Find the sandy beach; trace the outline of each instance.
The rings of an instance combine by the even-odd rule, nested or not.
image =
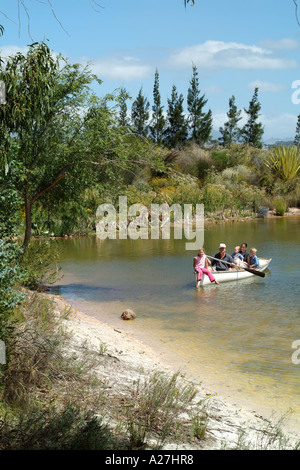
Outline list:
[[[81,344],[85,343],[90,349],[98,349],[102,347],[109,361],[105,361],[97,370],[97,374],[102,381],[106,383],[112,395],[126,396],[133,388],[135,383],[148,377],[156,371],[171,375],[178,372],[174,367],[163,360],[160,354],[120,329],[103,322],[75,308],[60,296],[42,293],[53,300],[55,309],[59,315],[68,308],[69,312],[67,319],[63,320],[65,328],[71,333],[71,343],[74,350],[79,349]],[[241,406],[230,403],[208,390],[200,383],[194,383],[197,393],[193,402],[197,403],[205,399],[207,404],[208,422],[205,438],[188,444],[178,441],[165,444],[164,449],[172,450],[199,449],[208,450],[225,449],[235,449],[239,443],[241,435],[244,435],[245,447],[253,449],[264,449],[266,445],[266,435],[274,433],[276,425],[272,424],[269,417],[259,415],[254,411],[249,411]],[[297,441],[297,436],[286,431],[289,444]],[[189,380],[180,372],[179,380],[184,382]],[[181,418],[189,420],[188,409],[186,415]],[[277,449],[278,442],[271,444]]]

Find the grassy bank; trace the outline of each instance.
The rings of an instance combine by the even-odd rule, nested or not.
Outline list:
[[[27,291],[26,298],[16,311],[17,322],[11,342],[7,345],[8,361],[7,366],[1,366],[0,449],[88,449],[116,450],[127,449],[275,449],[298,448],[300,442],[283,432],[282,420],[273,422],[225,404],[217,396],[207,396],[207,392],[198,384],[191,383],[180,374],[169,369],[155,353],[127,335],[84,314],[75,310],[58,297]]]

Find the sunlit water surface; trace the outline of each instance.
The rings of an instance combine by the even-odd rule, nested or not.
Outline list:
[[[292,356],[296,351],[291,344],[300,338],[299,279],[299,263],[300,217],[290,217],[208,225],[205,229],[205,249],[208,254],[215,255],[220,242],[226,242],[230,255],[235,245],[246,241],[249,247],[255,246],[258,250],[258,256],[273,258],[265,278],[258,277],[195,289],[192,262],[195,252],[185,250],[185,240],[108,240],[101,241],[94,236],[84,238],[61,240],[63,278],[52,288],[52,292],[62,295],[80,309],[142,340],[161,353],[163,358],[174,366],[220,395],[259,413],[275,411],[278,416],[293,408],[293,425],[300,430],[300,364],[293,363]],[[125,308],[132,308],[138,314],[135,321],[126,322],[119,318]]]

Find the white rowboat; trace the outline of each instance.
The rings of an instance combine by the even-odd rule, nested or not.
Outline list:
[[[239,280],[244,279],[255,276],[256,275],[241,268],[239,269],[235,269],[228,271],[213,271],[213,275],[218,282],[220,283]],[[272,259],[273,258],[259,258],[260,267],[256,270],[262,272],[267,269]],[[209,279],[207,275],[203,274],[202,279],[199,284],[199,286],[203,286],[212,284]],[[195,276],[195,280],[197,280],[197,273]]]

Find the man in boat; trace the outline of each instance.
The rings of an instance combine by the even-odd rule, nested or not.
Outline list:
[[[211,264],[211,265],[216,267],[216,271],[225,271],[230,270],[235,267],[233,257],[226,253],[226,244],[222,243],[219,246],[219,253],[218,253],[213,257],[217,259],[212,259]],[[228,263],[230,263],[231,267],[230,267]]]

